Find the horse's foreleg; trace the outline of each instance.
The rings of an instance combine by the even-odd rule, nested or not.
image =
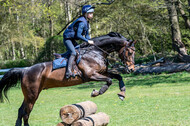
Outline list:
[[[104,85],[103,85],[99,91],[93,90],[92,94],[90,95],[93,97],[95,97],[102,94],[106,92],[109,87],[112,83],[112,79],[111,78],[97,73],[98,74],[95,74],[92,76],[91,77],[92,80],[97,81],[105,81],[108,83]]]
[[[118,74],[114,74],[110,72],[108,74],[109,77],[113,79],[113,78],[118,80],[119,82],[119,87],[121,92],[119,93],[118,94],[119,97],[122,101],[125,97],[125,93],[126,89],[124,84],[122,76]]]

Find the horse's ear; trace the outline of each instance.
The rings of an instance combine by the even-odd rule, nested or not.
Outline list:
[[[133,43],[133,41],[129,41],[131,42],[128,42],[127,46],[130,47]]]
[[[137,43],[137,40],[135,40],[133,41],[134,45]]]
[[[128,43],[130,42],[127,41],[122,42],[124,43],[124,46],[128,46]]]
[[[131,41],[127,43],[127,45],[128,47],[133,46],[136,44],[137,40],[133,40],[135,41]]]

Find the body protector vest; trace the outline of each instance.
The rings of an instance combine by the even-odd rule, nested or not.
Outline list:
[[[89,24],[87,20],[86,20],[84,16],[80,17],[73,22],[65,31],[63,34],[63,37],[66,39],[70,38],[77,39],[79,39],[76,37],[77,31],[77,23],[79,22],[83,22],[85,25],[83,30],[82,35],[86,35],[89,29]]]

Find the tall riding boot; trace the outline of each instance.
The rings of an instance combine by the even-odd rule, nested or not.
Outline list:
[[[67,79],[71,77],[72,75],[73,77],[72,70],[73,63],[74,61],[76,56],[72,54],[71,55],[69,59],[67,68],[66,77]]]

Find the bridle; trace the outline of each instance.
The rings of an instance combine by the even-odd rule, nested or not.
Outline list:
[[[94,46],[100,50],[105,53],[109,56],[109,53],[101,48],[94,44]]]
[[[121,53],[124,58],[122,62],[124,66],[125,65],[128,69],[128,67],[132,66],[130,64],[129,66],[124,64],[126,63],[124,62],[132,62],[134,65],[134,61],[129,60],[125,55],[127,49],[130,49],[134,51],[136,50],[130,46],[131,47],[125,46],[121,48],[119,52],[119,55],[121,55]],[[109,54],[111,53],[109,53],[103,49],[94,44],[92,45],[94,46],[98,49],[102,51],[104,53],[108,55],[106,56],[110,56],[113,57]],[[110,64],[111,63],[107,60],[108,63],[112,66],[114,65]]]
[[[136,50],[130,46],[131,47],[125,46],[121,48],[119,52],[119,55],[122,55],[123,57],[124,58],[122,62],[123,62],[123,64],[126,62],[132,62],[134,65],[134,61],[129,60],[126,56],[125,53],[126,55],[126,50],[129,49],[133,50],[134,51]],[[129,67],[132,65],[128,66]]]

